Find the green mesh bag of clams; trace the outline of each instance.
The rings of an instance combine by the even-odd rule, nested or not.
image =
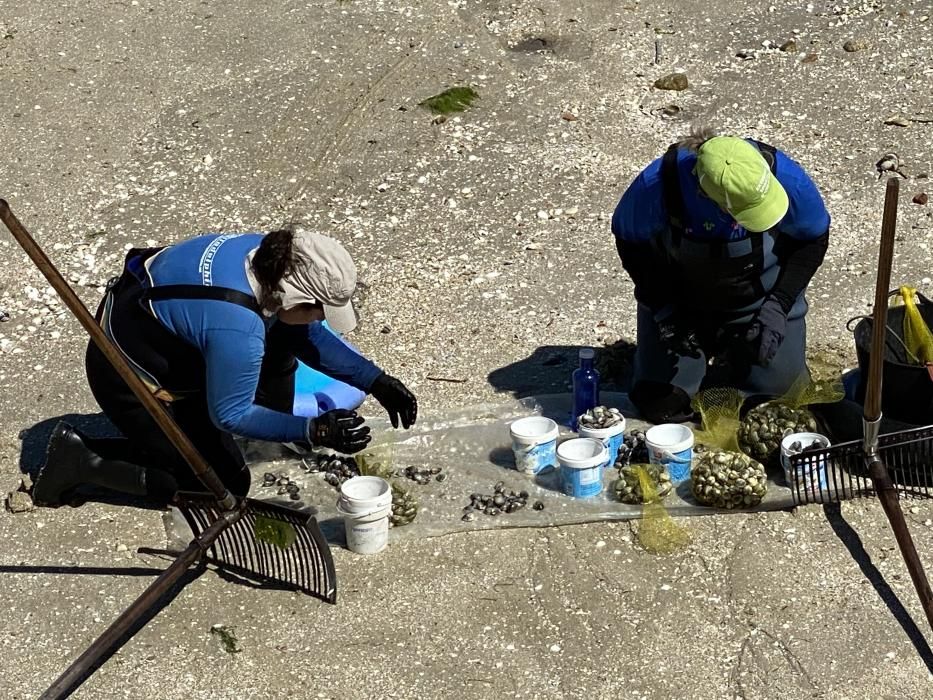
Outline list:
[[[801,377],[783,396],[760,405],[749,411],[742,420],[738,430],[738,444],[744,453],[765,464],[778,464],[781,440],[788,434],[802,432],[818,432],[816,417],[805,406],[816,403],[833,403],[845,397],[841,379],[820,382],[811,381],[809,377]]]
[[[694,433],[695,440],[694,457],[691,472],[691,486],[694,497],[700,504],[722,509],[752,508],[760,503],[767,489],[767,478],[764,466],[758,461],[740,450],[737,437],[740,427],[739,416],[744,397],[736,390],[731,388],[714,388],[702,392],[693,399],[693,406],[701,418],[701,429]]]

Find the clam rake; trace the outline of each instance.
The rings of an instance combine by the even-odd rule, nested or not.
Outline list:
[[[194,534],[194,539],[159,576],[62,674],[41,697],[50,699],[67,697],[130,635],[166,593],[171,590],[193,564],[207,562],[242,578],[269,582],[278,587],[301,591],[332,603],[336,602],[336,577],[331,553],[314,518],[281,506],[233,496],[158,400],[147,389],[40,247],[11,211],[6,201],[0,199],[0,219],[88,333],[208,490],[210,494],[179,494],[176,504]]]
[[[797,502],[826,502],[873,494],[878,496],[894,534],[929,624],[933,627],[933,594],[898,501],[898,496],[930,496],[933,484],[933,426],[880,435],[882,378],[885,344],[888,297],[894,248],[899,183],[897,179],[889,179],[886,188],[874,303],[869,369],[863,416],[863,440],[844,443],[833,447],[795,455],[790,461],[792,473],[798,475],[793,491]]]

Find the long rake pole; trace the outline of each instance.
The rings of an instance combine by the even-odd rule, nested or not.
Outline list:
[[[67,283],[41,248],[12,212],[7,202],[0,198],[0,218],[23,249],[88,333],[98,347],[188,463],[201,481],[216,497],[226,511],[235,507],[236,500],[184,433],[167,412],[162,404],[155,398],[131,368],[123,356],[106,335],[84,304]]]
[[[885,354],[885,342],[887,310],[895,237],[899,181],[895,178],[890,178],[886,187],[873,314],[871,352],[864,410],[865,437],[863,446],[866,466],[893,532],[930,626],[933,628],[933,594],[897,498],[896,491],[886,467],[878,454],[878,438],[881,416],[882,371]]]
[[[243,511],[239,509],[226,512],[222,518],[214,522],[196,539],[191,542],[163,572],[53,683],[41,696],[39,700],[55,700],[68,697],[83,680],[86,674],[96,666],[99,661],[136,623],[183,576],[190,566],[198,561],[225,529],[242,517]]]
[[[131,629],[151,606],[171,588],[192,564],[203,556],[207,548],[229,527],[243,516],[243,507],[226,488],[214,471],[160,403],[148,390],[98,324],[80,299],[64,279],[44,252],[12,212],[6,200],[0,199],[0,218],[29,257],[33,261],[110,362],[192,468],[201,481],[216,497],[225,514],[212,523],[111,625],[49,688],[41,697],[46,700],[67,697],[119,638]]]

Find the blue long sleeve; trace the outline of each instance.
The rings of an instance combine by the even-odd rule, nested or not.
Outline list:
[[[202,352],[206,366],[207,400],[212,421],[223,430],[250,438],[282,442],[306,440],[308,419],[273,410],[254,404],[265,348],[271,334],[281,335],[291,351],[307,365],[366,392],[383,371],[320,322],[304,326],[289,326],[279,321],[265,321],[253,311],[236,304],[214,300],[175,299],[154,302],[156,316],[167,328]],[[199,236],[171,247],[157,257],[149,269],[154,285],[195,284],[232,288],[251,295],[252,291],[246,276],[246,258],[261,242],[262,236],[257,234]]]
[[[254,403],[264,348],[263,328],[257,317],[258,332],[246,332],[240,329],[211,329],[202,348],[206,364],[207,400],[212,420],[217,426],[231,433],[256,439],[279,442],[293,442],[307,439],[307,418],[271,410]]]

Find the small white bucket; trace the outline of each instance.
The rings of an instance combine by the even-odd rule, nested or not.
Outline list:
[[[626,422],[624,418],[618,423],[608,428],[599,428],[585,427],[579,424],[578,433],[580,437],[594,438],[601,441],[608,451],[608,465],[614,465],[618,455],[619,449],[622,443],[626,426]]]
[[[815,442],[820,441],[828,447],[831,443],[827,437],[821,434],[812,432],[802,432],[786,435],[781,442],[781,461],[786,482],[789,487],[807,493],[814,494],[826,489],[827,485],[826,469],[824,460],[816,460],[799,465],[795,471],[791,469],[790,458],[798,452],[791,451],[790,446],[796,442],[800,442],[803,449],[807,448]]]
[[[517,470],[524,473],[534,475],[556,465],[556,443],[558,435],[558,426],[556,422],[543,416],[531,416],[514,421],[510,427],[512,446]]]
[[[374,554],[385,548],[388,540],[388,517],[391,511],[392,491],[389,482],[379,477],[367,476],[359,476],[347,480],[340,486],[340,497],[337,503],[337,511],[344,516],[347,545],[351,551],[362,554]]]
[[[562,443],[557,449],[557,454],[563,491],[569,496],[583,498],[595,496],[603,491],[603,473],[608,461],[608,450],[601,440],[593,438],[572,438]]]
[[[690,428],[680,424],[661,424],[649,428],[645,437],[651,463],[665,466],[673,483],[678,483],[690,478],[693,454],[694,437]]]

